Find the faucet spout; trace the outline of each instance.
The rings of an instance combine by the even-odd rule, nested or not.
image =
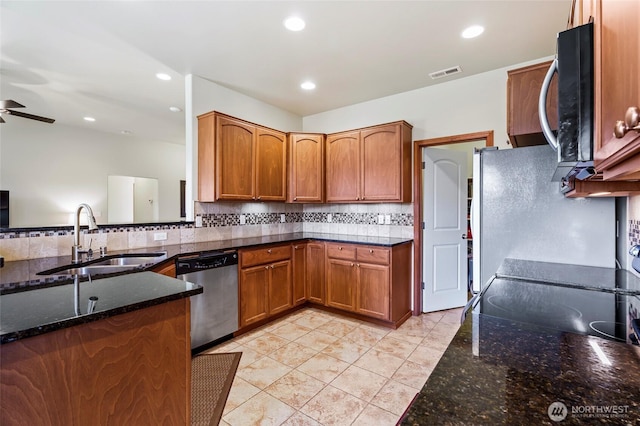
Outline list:
[[[89,224],[89,230],[94,230],[98,229],[94,215],[92,209],[87,203],[83,203],[78,206],[76,212],[74,224],[74,244],[72,247],[72,263],[77,263],[81,262],[82,253],[87,252],[81,250],[82,247],[80,243],[80,215],[82,210],[85,209],[88,218]]]

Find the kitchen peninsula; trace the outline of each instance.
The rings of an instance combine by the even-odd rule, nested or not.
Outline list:
[[[190,417],[190,378],[191,370],[189,304],[189,296],[201,293],[202,287],[150,272],[141,272],[79,283],[32,289],[2,296],[2,338],[0,423],[5,425],[42,424],[96,424],[108,419],[114,424],[188,424]]]

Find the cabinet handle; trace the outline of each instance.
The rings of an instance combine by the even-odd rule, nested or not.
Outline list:
[[[296,201],[297,201],[297,197],[294,197],[293,200]]]
[[[350,266],[353,267],[354,265],[354,263],[350,263]]]
[[[356,201],[360,200],[360,197],[356,197]]]
[[[373,249],[371,249],[370,248],[369,253],[373,253]]]
[[[264,267],[266,268],[264,269],[267,269],[268,271],[269,267],[268,265]]]
[[[271,265],[271,269],[274,269],[274,265]]]
[[[343,246],[342,248],[341,246],[337,249],[342,250],[343,250]]]
[[[296,250],[300,248],[296,245],[295,247],[294,245],[294,250]]]
[[[259,196],[258,195],[257,200],[261,200],[261,196]]]
[[[356,264],[357,267],[360,267],[360,264]]]
[[[640,108],[636,107],[629,107],[626,112],[624,121],[621,120],[617,121],[614,127],[614,134],[616,138],[623,138],[628,131],[632,131],[640,132]]]

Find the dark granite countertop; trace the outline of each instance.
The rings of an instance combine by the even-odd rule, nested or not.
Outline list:
[[[611,424],[640,424],[640,346],[634,345],[633,321],[640,315],[640,279],[629,271],[573,265],[505,259],[495,276],[473,302],[464,322],[424,386],[402,419],[402,425],[448,424],[455,425],[539,424],[582,424],[588,423]]]
[[[390,247],[412,241],[406,238],[376,237],[336,234],[314,233],[289,233],[246,238],[241,238],[155,247],[151,247],[117,251],[108,253],[109,256],[119,254],[163,253],[164,255],[159,262],[163,262],[182,256],[188,256],[215,251],[256,247],[269,244],[311,240],[315,240],[384,246]],[[5,262],[5,266],[0,269],[0,294],[8,294],[28,290],[35,287],[64,285],[72,281],[72,275],[38,275],[39,272],[70,264],[70,256],[63,256],[17,261]],[[158,262],[145,265],[139,270],[152,268]]]
[[[473,314],[468,316],[422,389],[402,419],[401,425],[434,425],[563,424],[638,424],[640,420],[640,347],[595,337],[564,332],[481,314]],[[561,405],[553,403],[562,403],[566,408],[566,418],[560,423],[551,420],[548,410],[562,416]],[[611,364],[606,365],[597,354],[598,347]]]
[[[150,272],[142,272],[88,281],[76,281],[70,284],[39,288],[0,296],[0,343],[5,344],[13,341],[80,324],[94,321],[115,315],[202,293],[202,286]],[[90,301],[94,304],[91,310]]]

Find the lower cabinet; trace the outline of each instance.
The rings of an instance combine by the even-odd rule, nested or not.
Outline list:
[[[307,299],[311,303],[323,305],[325,304],[325,242],[309,242],[306,249],[307,255],[305,280]]]
[[[357,274],[357,270],[355,266],[355,259],[351,261],[331,258],[327,258],[327,298],[326,305],[332,307],[348,311],[356,311],[355,304]]]
[[[269,317],[292,307],[292,286],[291,245],[287,245],[266,247],[267,248],[239,250],[239,265],[240,269],[239,280],[239,324],[241,328]]]
[[[332,307],[352,312],[382,320],[395,322],[402,321],[410,315],[410,243],[404,244],[390,248],[373,246],[327,243],[327,300],[326,305]]]
[[[315,241],[308,241],[291,245],[276,245],[258,249],[243,249],[239,251],[239,302],[240,328],[259,322],[265,322],[272,316],[308,302],[373,319],[397,326],[411,316],[411,242],[390,247]]]
[[[293,282],[292,286],[293,296],[293,305],[296,306],[300,304],[305,303],[307,299],[306,288],[307,255],[307,243],[303,243],[301,244],[294,244],[292,248],[292,254]]]

